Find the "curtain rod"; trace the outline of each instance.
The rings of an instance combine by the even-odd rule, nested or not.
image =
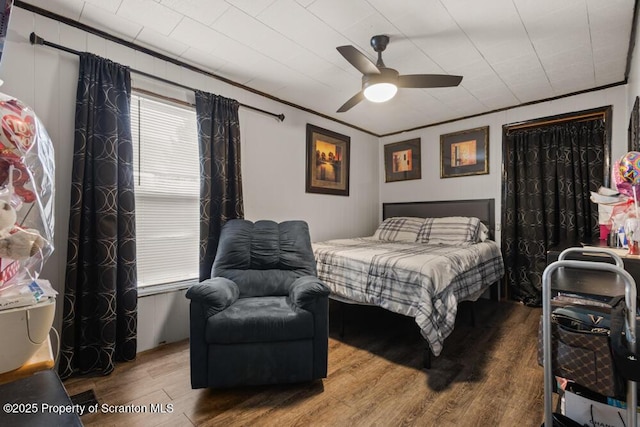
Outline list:
[[[79,55],[82,53],[76,50],[44,40],[34,32],[31,32],[29,39],[31,44],[33,45],[37,44],[55,48],[72,54]],[[129,67],[130,72],[162,82],[171,85],[195,92],[197,89],[145,72],[138,70]],[[245,108],[272,116],[276,118],[281,122],[285,119],[285,114],[278,114],[246,104],[240,103],[238,104]]]
[[[596,113],[590,113],[579,115],[561,118],[540,121],[528,122],[520,124],[510,125],[505,126],[507,132],[522,129],[533,127],[538,127],[556,123],[560,123],[574,121],[585,121],[594,120],[600,118],[606,119],[606,112],[598,112]]]

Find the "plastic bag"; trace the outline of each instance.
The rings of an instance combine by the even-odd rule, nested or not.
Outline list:
[[[51,140],[42,124],[32,110],[14,97],[0,93],[0,197],[9,202],[15,209],[17,214],[16,229],[31,229],[40,234],[43,240],[37,253],[21,261],[13,273],[12,277],[0,277],[5,286],[37,278],[41,271],[44,263],[53,252],[54,218],[54,152]]]

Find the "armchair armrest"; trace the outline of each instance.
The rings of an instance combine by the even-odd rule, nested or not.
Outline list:
[[[289,294],[290,301],[297,307],[312,311],[316,301],[319,298],[327,298],[330,293],[330,289],[321,281],[316,276],[301,276],[292,283]]]
[[[238,299],[239,295],[239,289],[235,282],[225,278],[219,277],[215,277],[192,286],[187,290],[186,297],[193,301],[201,303],[205,309],[206,316],[210,317],[225,309]]]

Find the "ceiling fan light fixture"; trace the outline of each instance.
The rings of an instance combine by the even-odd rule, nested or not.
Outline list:
[[[396,94],[398,89],[397,86],[391,83],[377,83],[372,85],[368,86],[364,89],[364,95],[366,99],[372,102],[380,103],[385,102],[393,98]]]
[[[382,52],[386,49],[390,37],[386,35],[376,35],[371,38],[371,45],[378,56],[376,63],[372,62],[366,55],[351,45],[337,47],[338,52],[355,68],[362,73],[362,90],[355,94],[336,111],[339,113],[346,112],[364,99],[379,103],[386,102],[394,97],[399,87],[406,88],[426,88],[459,86],[462,76],[435,74],[414,74],[400,75],[397,70],[387,67],[382,60]]]

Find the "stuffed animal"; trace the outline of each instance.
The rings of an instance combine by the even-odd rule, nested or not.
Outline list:
[[[15,260],[20,260],[29,258],[39,252],[46,242],[37,231],[33,229],[22,229],[15,226],[17,215],[15,210],[10,203],[0,199],[0,258],[9,258]]]

